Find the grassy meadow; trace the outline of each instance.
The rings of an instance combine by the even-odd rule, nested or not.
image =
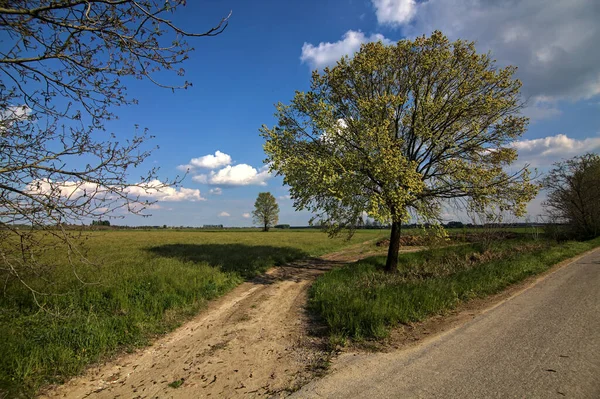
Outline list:
[[[332,343],[342,343],[349,337],[356,339],[385,337],[394,325],[418,321],[453,308],[461,302],[477,297],[483,297],[500,291],[509,285],[546,270],[555,264],[591,249],[600,246],[600,238],[585,242],[557,242],[524,236],[514,239],[497,241],[485,244],[473,243],[435,248],[419,252],[400,254],[399,272],[395,274],[384,274],[385,257],[375,256],[328,272],[319,278],[311,288],[309,305],[328,326]]]
[[[8,283],[0,300],[0,398],[4,392],[10,396],[31,396],[44,384],[63,380],[82,371],[85,366],[122,350],[129,350],[148,343],[155,336],[173,329],[187,318],[195,314],[210,300],[224,294],[243,281],[264,272],[270,267],[304,257],[320,255],[338,250],[346,246],[382,237],[387,232],[378,230],[361,230],[349,241],[328,238],[326,234],[313,230],[288,231],[274,230],[267,233],[256,231],[175,231],[167,230],[131,231],[100,231],[89,233],[84,245],[87,249],[87,258],[93,261],[93,265],[75,262],[75,268],[67,261],[65,253],[57,251],[45,255],[47,263],[54,263],[55,267],[47,282],[41,279],[30,280],[32,287],[42,292],[53,294],[36,297],[45,310],[40,309],[30,292],[17,282]]]

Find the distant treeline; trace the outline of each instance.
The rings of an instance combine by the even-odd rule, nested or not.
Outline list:
[[[60,227],[67,230],[84,230],[90,228],[94,230],[151,230],[158,229],[193,230],[257,230],[260,228],[254,227],[226,227],[222,225],[184,226],[150,225],[142,226],[115,225],[107,221],[92,221],[91,225],[62,224]],[[463,223],[459,221],[452,221],[442,225],[446,228],[505,228],[557,226],[562,224],[550,223],[529,223],[525,222],[519,223],[497,223],[481,225],[482,224]],[[374,223],[366,224],[354,227],[357,229],[390,229],[390,224]],[[295,226],[287,224],[279,224],[274,226],[275,229],[292,229],[296,230],[307,229],[319,229],[319,226]],[[0,224],[0,229],[31,229],[31,226],[22,224]],[[401,225],[403,229],[427,228],[433,226],[427,223],[425,224],[418,224],[414,223]]]

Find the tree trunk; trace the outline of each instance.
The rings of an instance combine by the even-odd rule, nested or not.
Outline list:
[[[268,227],[268,222],[265,222],[264,225],[263,231],[266,232],[268,232],[269,228]]]
[[[401,222],[393,222],[391,232],[387,258],[386,262],[385,271],[388,273],[392,273],[397,271],[398,256],[400,248],[401,226]]]

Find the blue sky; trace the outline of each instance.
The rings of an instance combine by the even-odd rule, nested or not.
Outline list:
[[[523,94],[529,105],[524,112],[532,118],[529,130],[517,145],[521,162],[528,162],[543,171],[555,161],[600,148],[600,52],[596,49],[600,36],[600,4],[595,0],[579,0],[570,2],[539,0],[516,0],[499,4],[490,0],[431,0],[424,2],[410,0],[268,1],[191,1],[172,15],[172,20],[181,27],[196,32],[205,30],[232,11],[228,28],[220,36],[190,40],[195,50],[184,65],[185,79],[193,83],[193,87],[173,93],[146,82],[132,81],[128,87],[130,95],[140,101],[138,105],[119,110],[120,119],[107,127],[119,136],[130,135],[135,124],[145,127],[156,137],[152,143],[160,147],[148,160],[145,166],[160,166],[160,178],[172,178],[191,165],[190,172],[177,191],[162,195],[150,218],[129,216],[114,223],[136,225],[184,225],[223,224],[227,226],[250,226],[252,220],[248,216],[258,192],[270,191],[277,197],[281,208],[280,222],[304,226],[310,217],[307,213],[294,211],[281,178],[272,177],[262,168],[264,156],[258,130],[262,124],[275,125],[274,104],[279,101],[288,103],[296,90],[307,90],[311,70],[333,64],[341,55],[354,53],[362,43],[373,40],[394,41],[439,30],[451,37],[477,41],[479,51],[491,51],[500,65],[511,64],[518,66],[518,76],[523,82]],[[540,213],[541,196],[530,205],[530,214]],[[163,82],[177,84],[177,77],[165,75]]]

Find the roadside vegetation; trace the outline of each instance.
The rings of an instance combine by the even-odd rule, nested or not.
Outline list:
[[[397,273],[384,273],[386,258],[382,256],[371,257],[329,272],[319,278],[312,287],[310,293],[310,306],[327,325],[333,342],[342,341],[346,338],[362,339],[385,337],[393,326],[419,321],[433,315],[442,313],[457,306],[461,302],[477,297],[482,297],[498,292],[512,284],[549,269],[554,264],[584,252],[600,245],[600,238],[584,242],[571,241],[560,243],[550,240],[520,238],[484,243],[472,243],[434,248],[419,252],[400,254]]]
[[[587,154],[569,159],[554,163],[554,168],[544,177],[544,188],[547,194],[547,200],[543,203],[546,213],[546,218],[551,222],[561,224],[554,227],[552,234],[559,239],[571,238],[588,239],[600,236],[600,155],[592,153]]]
[[[315,230],[295,231],[286,230],[263,233],[258,231],[220,232],[124,231],[103,231],[90,234],[87,240],[88,256],[95,263],[69,262],[64,252],[44,252],[44,262],[54,266],[54,271],[39,278],[29,275],[30,287],[41,293],[35,296],[21,282],[8,280],[0,300],[0,398],[5,391],[9,397],[34,394],[41,385],[51,382],[59,382],[82,371],[85,366],[122,350],[129,350],[148,343],[155,336],[173,329],[188,317],[194,315],[210,300],[224,294],[243,281],[264,272],[270,267],[300,258],[332,252],[349,245],[376,238],[382,232],[375,230],[359,231],[351,241],[333,240]]]

